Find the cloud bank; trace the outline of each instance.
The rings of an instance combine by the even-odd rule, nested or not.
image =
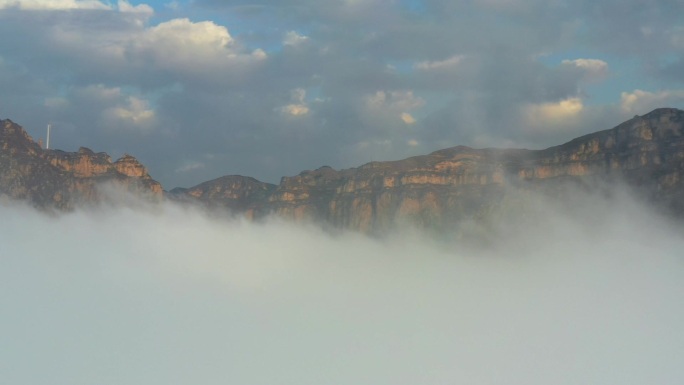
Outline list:
[[[313,226],[272,221],[253,223],[207,216],[198,210],[169,205],[141,208],[101,208],[52,217],[21,207],[0,205],[0,307],[3,331],[0,341],[0,380],[13,384],[229,384],[438,384],[445,383],[492,384],[680,384],[684,379],[684,337],[680,330],[684,320],[684,271],[682,226],[654,214],[620,192],[610,199],[577,197],[564,205],[537,206],[543,219],[501,223],[484,244],[438,240],[410,231],[381,239],[370,239],[358,234],[327,234]]]

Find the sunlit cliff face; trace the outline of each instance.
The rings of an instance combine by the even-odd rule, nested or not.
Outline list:
[[[573,201],[557,205],[531,196],[537,216],[516,219],[504,218],[477,242],[436,240],[409,230],[377,240],[353,233],[331,235],[313,227],[274,221],[259,223],[213,219],[196,210],[169,205],[141,208],[102,208],[49,217],[24,207],[0,206],[0,374],[1,382],[9,384],[143,384],[680,384],[684,382],[684,304],[684,235],[682,223],[673,223],[645,209],[626,194],[616,193],[609,198],[576,195]]]

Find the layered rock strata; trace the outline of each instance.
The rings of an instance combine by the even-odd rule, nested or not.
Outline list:
[[[249,178],[237,176],[224,177],[186,190],[188,195],[216,204],[224,204],[251,217],[262,217],[273,214],[295,220],[317,220],[338,227],[370,232],[386,230],[402,222],[409,222],[418,226],[439,228],[469,220],[483,220],[514,205],[511,193],[541,192],[559,197],[569,193],[568,186],[581,186],[604,181],[623,182],[637,189],[647,198],[676,214],[684,213],[684,187],[682,180],[684,169],[684,111],[664,108],[632,119],[612,129],[583,136],[562,145],[540,150],[490,149],[476,149],[460,146],[398,161],[372,162],[356,168],[341,170],[324,167],[282,179],[278,186],[267,185]],[[253,195],[254,186],[259,186],[259,196]]]
[[[294,220],[311,220],[341,228],[372,232],[382,232],[404,222],[428,228],[443,229],[469,222],[485,223],[508,211],[524,210],[520,196],[540,193],[562,200],[571,199],[572,187],[590,188],[606,183],[623,182],[672,214],[684,216],[684,110],[662,108],[634,118],[611,129],[583,136],[561,145],[541,150],[507,149],[476,149],[460,146],[402,160],[370,163],[354,168],[340,170],[324,167],[283,178],[277,186],[244,176],[226,176],[188,188],[173,189],[165,195],[178,200],[196,202],[215,208],[221,207],[251,218],[261,218],[274,215]],[[159,198],[162,193],[161,187],[134,157],[127,155],[113,162],[108,155],[83,148],[74,153],[42,149],[19,126],[8,120],[0,120],[0,196],[27,200],[40,207],[72,208],[78,203],[100,201],[102,197],[97,185],[112,183],[134,193]]]
[[[71,209],[79,204],[97,202],[104,198],[102,185],[111,185],[115,189],[122,189],[135,195],[158,199],[162,197],[162,186],[152,179],[143,165],[129,154],[113,162],[107,153],[95,153],[91,150],[83,147],[76,152],[68,152],[42,149],[20,126],[9,120],[0,120],[0,198],[16,200],[25,200],[38,207],[65,209]]]

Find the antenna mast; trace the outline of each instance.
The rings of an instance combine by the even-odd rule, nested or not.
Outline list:
[[[47,134],[46,145],[46,149],[49,149],[50,139],[50,133],[51,125],[52,124],[48,123],[47,128]]]

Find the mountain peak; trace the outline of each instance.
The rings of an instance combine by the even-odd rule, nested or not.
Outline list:
[[[639,117],[649,119],[656,117],[667,116],[677,116],[681,117],[684,113],[684,111],[676,108],[666,107],[657,108],[648,113]]]
[[[40,146],[36,143],[32,139],[21,126],[8,119],[4,120],[0,120],[0,147],[3,151],[5,150],[15,154],[35,154],[40,152],[41,150]]]
[[[11,198],[28,200],[37,206],[70,209],[80,202],[89,202],[99,200],[98,184],[102,182],[111,182],[122,186],[129,191],[139,194],[161,195],[161,185],[150,177],[144,167],[134,157],[126,156],[113,163],[110,156],[104,152],[96,153],[83,146],[76,152],[67,152],[53,149],[44,150],[29,136],[21,126],[9,120],[0,120],[0,194]]]

